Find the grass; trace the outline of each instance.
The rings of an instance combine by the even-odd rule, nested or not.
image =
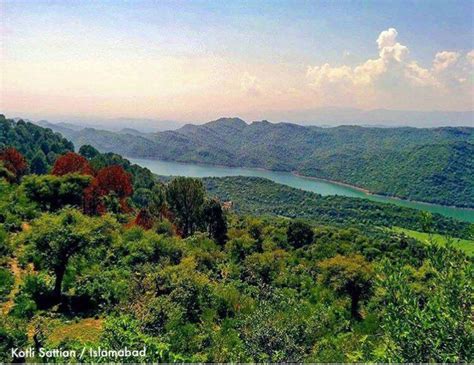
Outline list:
[[[439,234],[431,234],[420,232],[398,227],[393,227],[392,230],[398,233],[403,233],[407,236],[414,238],[424,243],[429,243],[430,238],[437,244],[441,245],[445,245],[448,239],[444,236]],[[474,240],[469,240],[456,238],[452,238],[453,246],[464,251],[470,256],[474,256]]]
[[[65,324],[62,324],[54,328],[48,338],[51,344],[59,344],[63,340],[68,339],[72,340],[76,340],[81,343],[94,343],[98,341],[102,333],[103,323],[102,319],[87,318],[77,322]]]

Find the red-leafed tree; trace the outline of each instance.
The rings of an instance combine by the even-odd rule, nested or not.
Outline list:
[[[26,161],[22,154],[12,147],[1,149],[0,154],[0,160],[3,164],[6,169],[14,176],[14,180],[17,181],[26,173],[28,166]]]
[[[86,158],[80,155],[73,152],[69,152],[64,155],[60,156],[56,161],[53,167],[52,174],[55,175],[60,176],[72,173],[78,173],[84,175],[93,175],[93,170]]]
[[[102,169],[100,169],[95,178],[97,182],[98,187],[102,190],[107,194],[113,192],[121,199],[129,197],[133,192],[131,178],[130,174],[125,171],[120,165],[109,166]]]
[[[101,190],[97,183],[98,182],[94,179],[90,185],[84,190],[84,198],[83,202],[84,206],[83,209],[85,214],[92,215],[103,215],[106,211],[105,205],[102,199],[102,196],[105,195],[105,192]]]
[[[131,177],[121,166],[113,165],[99,170],[91,184],[84,192],[84,209],[85,213],[93,215],[96,214],[103,214],[106,210],[103,197],[110,194],[114,194],[119,200],[120,208],[122,212],[126,212],[131,211],[126,200],[133,192]]]
[[[154,223],[154,219],[152,215],[149,210],[144,208],[140,210],[134,221],[135,224],[145,229],[146,230],[148,230],[152,228]]]

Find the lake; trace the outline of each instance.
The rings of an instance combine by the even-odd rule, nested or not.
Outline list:
[[[287,172],[283,172],[246,168],[238,168],[175,162],[167,161],[144,159],[131,158],[127,157],[131,162],[146,168],[158,175],[171,176],[204,177],[247,176],[267,178],[277,183],[317,193],[323,195],[338,195],[351,197],[362,198],[378,202],[395,204],[401,206],[427,211],[470,222],[474,222],[474,210],[457,208],[431,204],[416,202],[369,194],[355,188],[317,179],[297,176]]]

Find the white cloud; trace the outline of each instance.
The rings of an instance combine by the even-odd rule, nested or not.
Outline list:
[[[471,65],[474,66],[474,50],[472,50],[466,54],[466,58]]]
[[[379,55],[381,59],[388,61],[393,61],[400,62],[405,59],[408,54],[408,48],[400,43],[396,42],[396,40],[398,33],[395,28],[390,28],[387,30],[381,32],[376,42],[377,42],[379,51]]]
[[[353,81],[353,76],[352,69],[347,66],[336,67],[332,67],[327,63],[321,66],[308,67],[307,71],[307,75],[311,80],[311,84],[315,87],[320,87],[328,83],[342,83],[347,82],[349,83]]]
[[[366,99],[370,97],[378,100],[407,100],[416,106],[416,98],[418,97],[424,100],[438,96],[442,100],[446,100],[447,94],[456,95],[456,93],[449,93],[449,89],[458,87],[462,84],[468,84],[470,70],[466,63],[474,64],[474,49],[466,55],[466,61],[460,62],[461,53],[452,51],[444,51],[436,53],[431,68],[422,67],[416,60],[409,59],[409,48],[397,41],[398,33],[395,28],[390,28],[381,32],[376,41],[378,48],[378,58],[367,60],[355,66],[342,65],[334,66],[326,64],[307,67],[306,76],[310,87],[319,92],[320,97],[343,104],[355,101],[372,103]],[[465,100],[472,94],[472,90],[463,89],[461,97]]]
[[[389,28],[388,30],[382,31],[376,41],[380,50],[386,47],[393,47],[396,43],[395,41],[398,35],[397,29],[393,28]]]
[[[372,83],[378,76],[382,74],[386,71],[387,67],[383,59],[379,58],[380,59],[369,59],[364,63],[354,68],[354,83],[360,85],[368,85]]]
[[[412,61],[412,62],[406,65],[404,73],[407,79],[411,81],[413,85],[424,86],[440,86],[439,82],[434,78],[432,74],[429,70],[419,66],[416,61]]]
[[[454,52],[445,51],[441,52],[438,52],[435,56],[434,60],[433,61],[433,71],[435,72],[439,72],[443,71],[449,67],[457,62],[460,56],[459,52]]]

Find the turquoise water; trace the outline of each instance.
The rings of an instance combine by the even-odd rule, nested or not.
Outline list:
[[[339,195],[351,197],[363,198],[379,202],[395,204],[401,206],[408,207],[440,214],[469,222],[474,222],[474,210],[449,207],[438,205],[427,204],[368,194],[357,189],[326,181],[303,177],[294,175],[290,173],[246,168],[237,168],[174,162],[157,160],[127,158],[132,162],[141,166],[150,169],[154,174],[169,176],[208,177],[241,176],[249,176],[266,178],[278,183],[305,190],[318,193],[322,195]]]

